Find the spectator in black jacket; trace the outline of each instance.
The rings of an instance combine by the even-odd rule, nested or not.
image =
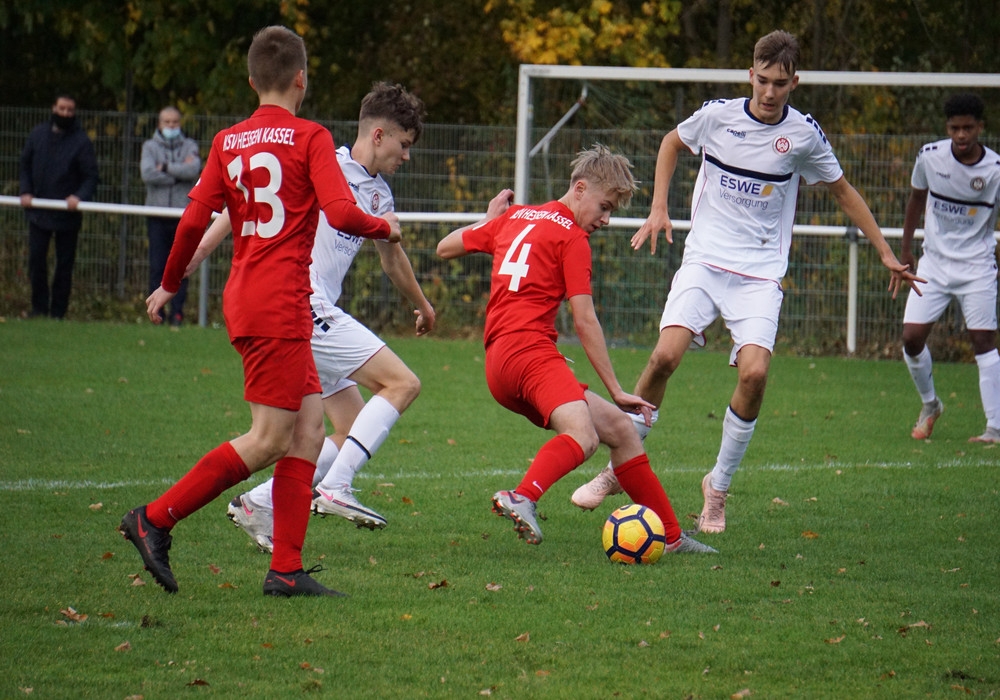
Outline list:
[[[29,225],[29,274],[32,290],[31,294],[32,316],[50,315],[54,318],[63,318],[67,311],[78,237],[83,218],[78,209],[80,201],[92,199],[98,183],[98,168],[94,147],[86,133],[78,125],[75,117],[76,103],[74,98],[63,94],[56,97],[50,120],[34,128],[29,135],[20,159],[20,197]],[[34,208],[31,201],[34,197],[48,199],[66,199],[68,211]],[[55,236],[55,268],[50,295],[47,260],[49,243]]]

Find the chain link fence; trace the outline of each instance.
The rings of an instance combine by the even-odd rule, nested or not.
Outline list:
[[[498,190],[513,185],[515,128],[428,124],[409,161],[391,179],[398,212],[481,213]],[[146,221],[138,215],[87,213],[80,236],[69,317],[76,320],[103,319],[130,322],[143,319],[148,280]],[[684,234],[679,232],[672,247],[660,246],[655,257],[629,249],[631,229],[608,227],[591,236],[594,253],[594,298],[607,336],[616,344],[647,345],[655,342],[658,321],[673,273],[680,263]],[[779,332],[779,349],[800,354],[839,354],[845,352],[849,249],[844,238],[798,235],[792,247]],[[439,313],[441,334],[474,335],[480,333],[489,287],[489,262],[481,256],[443,262],[433,254],[437,241],[458,224],[446,222],[407,223],[404,241],[419,281]],[[862,192],[889,238],[901,228],[913,159],[921,144],[942,136],[829,135],[849,179]],[[643,218],[650,204],[655,158],[663,130],[566,129],[532,162],[531,201],[560,197],[566,186],[570,162],[577,151],[599,141],[629,156],[643,185],[625,216]],[[138,172],[141,145],[155,130],[157,115],[78,111],[78,118],[94,142],[102,175],[95,201],[142,205],[146,193]],[[888,277],[871,247],[860,245],[857,351],[861,356],[898,357],[904,299],[891,300],[885,291]],[[378,332],[408,332],[412,313],[380,269],[373,246],[365,246],[347,280],[342,301],[344,308]],[[0,206],[0,316],[19,317],[29,309],[26,221],[19,207]],[[49,117],[48,110],[0,107],[0,195],[18,196],[18,161],[29,130]],[[801,188],[797,224],[849,227],[849,223],[823,187]],[[936,357],[971,359],[959,313],[952,307],[939,324],[931,341]],[[221,295],[228,272],[231,247],[224,243],[208,264],[208,319],[221,324]],[[672,217],[687,220],[698,158],[682,159],[670,195]],[[186,117],[184,131],[198,141],[206,157],[213,134],[242,117]],[[353,141],[356,122],[325,122],[339,145]],[[716,326],[711,334],[720,348],[729,343],[725,329]],[[192,279],[190,299],[201,281]],[[993,138],[983,140],[994,149],[1000,146]],[[572,329],[568,319],[563,318],[565,332]],[[538,128],[533,143],[546,132]]]

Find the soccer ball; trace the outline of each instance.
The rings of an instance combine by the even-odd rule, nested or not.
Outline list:
[[[602,539],[605,553],[612,562],[628,564],[651,564],[656,562],[664,552],[665,544],[665,530],[661,520],[657,514],[647,507],[635,504],[629,504],[616,509],[609,517],[604,525]]]

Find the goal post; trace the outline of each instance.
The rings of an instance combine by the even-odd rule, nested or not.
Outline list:
[[[533,81],[541,79],[554,80],[588,80],[675,83],[706,83],[739,84],[749,81],[748,69],[645,68],[629,67],[522,64],[519,69],[515,150],[515,202],[521,204],[527,203],[529,190],[531,138],[533,130]],[[1000,74],[900,72],[816,71],[797,71],[800,85],[893,87],[1000,88]]]

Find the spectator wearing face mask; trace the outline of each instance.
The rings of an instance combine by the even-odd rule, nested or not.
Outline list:
[[[31,287],[31,316],[50,316],[61,320],[67,312],[78,238],[83,216],[78,210],[79,202],[92,199],[99,181],[97,161],[93,144],[84,130],[79,127],[75,116],[76,104],[74,97],[60,93],[53,104],[50,120],[37,126],[30,132],[21,155],[19,172],[21,205],[25,208],[29,227],[29,257],[28,268]],[[66,200],[68,210],[32,208],[32,198]],[[50,289],[48,270],[48,251],[53,237],[55,241],[55,269]]]
[[[141,157],[141,176],[147,187],[146,206],[168,207],[182,209],[188,205],[188,193],[198,178],[201,170],[201,163],[197,142],[181,133],[181,114],[177,108],[169,106],[162,109],[159,114],[157,130],[152,138],[144,142]],[[149,249],[149,288],[150,294],[159,287],[178,224],[179,218],[147,217]],[[186,278],[172,300],[168,319],[171,326],[179,326],[183,319],[183,310],[188,284]]]

